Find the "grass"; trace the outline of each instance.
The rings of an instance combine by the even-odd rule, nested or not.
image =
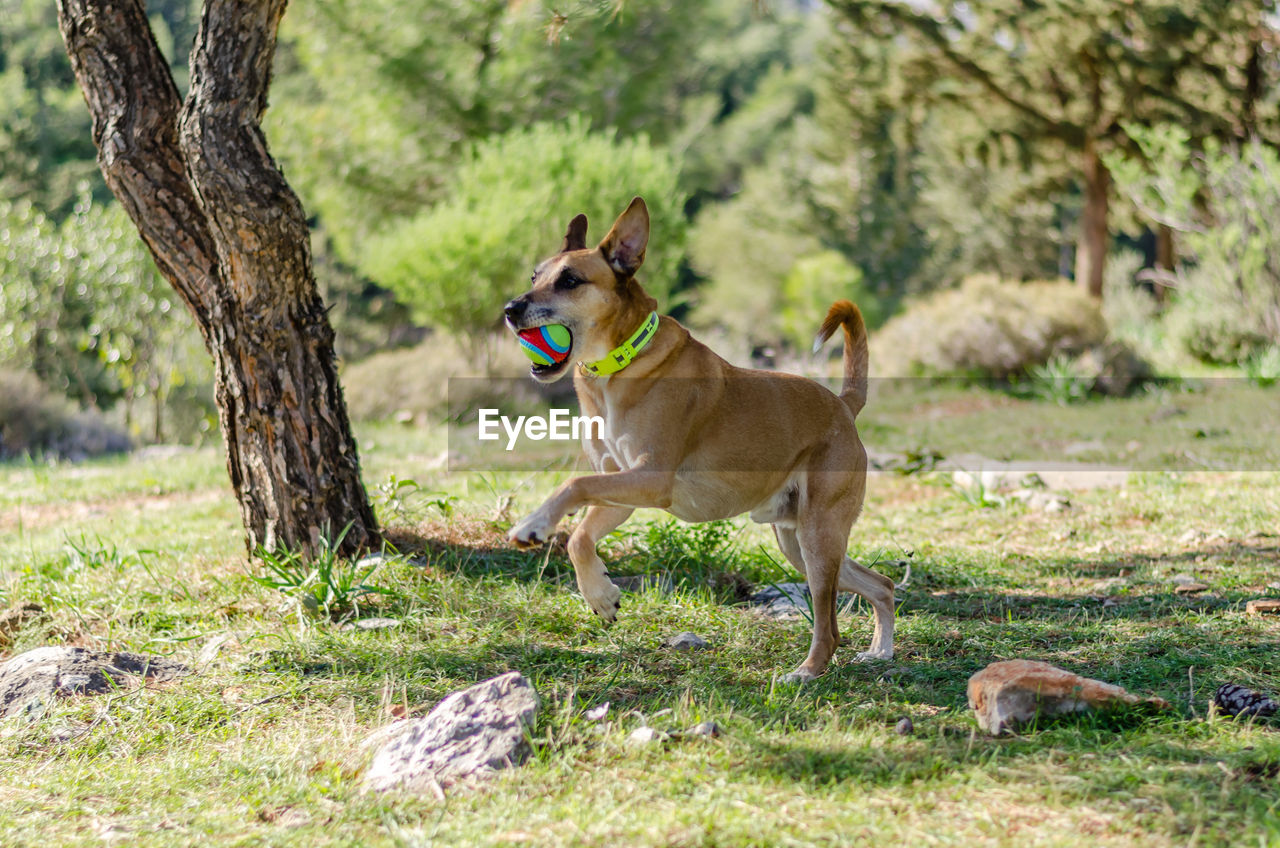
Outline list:
[[[1106,439],[1096,462],[1129,462],[1113,445],[1142,441],[1151,459],[1124,489],[1072,493],[1070,510],[1049,515],[1015,501],[966,501],[933,472],[875,474],[850,550],[900,581],[908,558],[912,580],[899,592],[898,657],[890,663],[847,664],[871,635],[867,607],[855,602],[840,618],[847,645],[826,677],[802,689],[776,683],[806,652],[808,622],[765,620],[734,604],[744,579],[758,586],[787,579],[767,530],[737,521],[692,529],[644,511],[603,543],[614,572],[668,577],[625,595],[619,624],[605,631],[573,590],[572,570],[562,551],[513,552],[503,531],[563,474],[448,474],[440,465],[444,434],[381,423],[360,428],[367,481],[400,552],[364,579],[387,591],[360,598],[360,614],[396,618],[400,628],[362,632],[323,617],[298,616],[245,555],[220,456],[210,449],[151,459],[0,467],[0,606],[39,602],[47,612],[17,633],[13,652],[53,642],[172,655],[197,670],[189,677],[103,697],[63,701],[38,722],[0,727],[0,845],[845,845],[857,841],[1011,845],[1265,845],[1280,842],[1280,734],[1274,725],[1207,719],[1206,699],[1224,681],[1280,692],[1280,621],[1244,615],[1246,600],[1276,592],[1280,474],[1270,470],[1274,443],[1259,443],[1246,464],[1228,438],[1198,439],[1186,428],[1212,416],[1237,421],[1275,401],[1266,389],[1234,383],[1175,398],[1187,412],[1152,425],[1159,396],[1067,406],[959,393],[886,397],[863,413],[869,442],[888,450],[1017,452],[997,404],[1018,403],[1045,442]],[[544,696],[530,764],[437,798],[360,795],[361,739],[405,709],[423,712],[448,692],[510,669],[520,669]],[[1125,721],[1063,720],[1002,740],[981,735],[964,701],[967,677],[995,659],[1037,658],[1174,702],[1172,713]],[[706,719],[724,727],[720,739],[681,737],[640,749],[625,742],[638,725],[676,732]],[[1158,466],[1182,444],[1228,470],[1170,471]],[[708,652],[672,653],[662,642],[689,629],[713,643]],[[1211,588],[1200,595],[1175,595],[1173,578],[1187,573]],[[912,736],[893,732],[900,717],[913,718]],[[600,721],[586,715],[608,702]]]

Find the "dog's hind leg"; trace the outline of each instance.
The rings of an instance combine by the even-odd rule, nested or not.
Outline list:
[[[891,579],[859,564],[845,555],[840,569],[839,584],[840,591],[854,592],[867,600],[872,605],[874,616],[874,628],[872,641],[868,651],[857,653],[856,660],[892,659],[895,618],[894,584]]]
[[[774,527],[785,556],[790,560],[798,548],[803,565],[796,565],[806,576],[812,600],[813,616],[813,633],[810,650],[804,662],[783,679],[794,682],[808,682],[824,673],[839,641],[836,599],[843,555],[843,541],[824,528],[807,528],[802,525],[799,531]]]
[[[579,590],[594,612],[607,624],[614,622],[620,607],[620,590],[610,580],[596,549],[599,540],[622,524],[633,512],[631,508],[591,506],[586,510],[583,518],[571,535],[567,545],[569,556],[574,568]]]
[[[773,524],[772,528],[780,550],[788,561],[802,577],[806,577],[806,569],[802,553],[794,529]]]

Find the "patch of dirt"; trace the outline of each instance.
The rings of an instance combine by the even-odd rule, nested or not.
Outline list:
[[[911,416],[931,420],[969,415],[994,409],[1007,408],[1019,404],[1013,399],[996,396],[977,395],[958,398],[947,401],[920,404],[911,410]]]
[[[125,512],[146,513],[167,511],[171,509],[232,498],[231,493],[223,487],[152,495],[134,495],[79,501],[66,501],[33,505],[17,505],[0,512],[0,533],[40,530],[52,525],[106,517]]]

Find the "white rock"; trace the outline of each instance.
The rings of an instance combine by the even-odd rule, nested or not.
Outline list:
[[[539,704],[537,693],[520,673],[513,671],[447,696],[424,718],[401,723],[377,752],[364,777],[364,789],[377,791],[398,790],[439,792],[440,785],[468,775],[485,775],[499,769],[521,764],[530,753],[525,731],[531,726]]]

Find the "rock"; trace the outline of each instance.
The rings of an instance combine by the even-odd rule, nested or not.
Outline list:
[[[751,596],[751,601],[763,614],[777,618],[783,618],[801,615],[802,611],[807,615],[811,607],[810,595],[807,583],[783,583],[768,586]]]
[[[421,558],[381,552],[364,556],[355,563],[356,569],[372,569],[395,563],[405,564],[414,567],[426,567],[429,563]]]
[[[1192,582],[1186,583],[1178,583],[1174,589],[1174,594],[1193,594],[1205,591],[1210,588],[1208,584]]]
[[[911,735],[915,729],[912,720],[908,717],[904,717],[895,724],[895,731],[898,735],[905,736]]]
[[[31,713],[38,711],[55,697],[103,694],[117,691],[128,686],[134,678],[166,680],[188,673],[185,666],[165,658],[120,652],[93,652],[79,647],[49,646],[28,651],[0,665],[0,717],[6,717],[24,711]]]
[[[1062,512],[1070,507],[1070,499],[1058,492],[1036,489],[1022,489],[1010,494],[1014,499],[1019,500],[1026,504],[1030,509],[1050,513]]]
[[[1122,488],[1128,482],[1129,470],[1104,465],[1050,460],[1003,462],[976,454],[961,454],[949,458],[938,464],[938,470],[952,471],[953,483],[963,488],[981,488],[986,491],[1010,491],[1022,488],[1046,488],[1052,491]]]
[[[1280,599],[1257,599],[1247,602],[1246,607],[1246,613],[1249,615],[1265,615],[1280,614]]]
[[[722,731],[718,724],[713,721],[704,721],[694,726],[684,733],[688,736],[699,736],[715,738],[719,737]]]
[[[25,603],[18,606],[11,607],[0,614],[0,648],[7,648],[11,646],[17,633],[27,624],[44,616],[44,609],[41,605],[34,603]]]
[[[627,740],[628,744],[639,746],[662,741],[667,738],[667,734],[648,726],[644,726],[635,729],[629,735]]]
[[[698,651],[710,649],[710,643],[695,633],[686,631],[679,634],[665,643],[668,648],[678,651]]]
[[[1230,716],[1237,717],[1265,717],[1273,715],[1277,712],[1278,706],[1272,699],[1262,694],[1237,684],[1227,683],[1219,687],[1210,699],[1210,707]]]
[[[1077,441],[1069,444],[1062,448],[1062,455],[1070,457],[1078,456],[1083,454],[1094,453],[1105,454],[1107,450],[1107,446],[1100,440],[1091,440],[1089,441]]]
[[[402,622],[396,619],[377,617],[372,618],[354,620],[343,625],[338,629],[347,630],[370,631],[385,629],[390,629],[400,627]]]
[[[1145,705],[1165,710],[1171,706],[1161,698],[1144,698],[1129,693],[1121,687],[1077,675],[1043,662],[1022,660],[1013,660],[991,664],[970,678],[967,689],[969,706],[976,711],[979,727],[995,736],[1039,718],[1085,711]]]
[[[395,789],[418,792],[426,790],[437,793],[442,784],[470,775],[485,775],[499,769],[521,764],[530,752],[525,732],[532,723],[539,705],[538,694],[520,672],[512,671],[447,696],[426,717],[402,722],[374,735],[382,743],[364,777],[365,790],[386,791]]]

